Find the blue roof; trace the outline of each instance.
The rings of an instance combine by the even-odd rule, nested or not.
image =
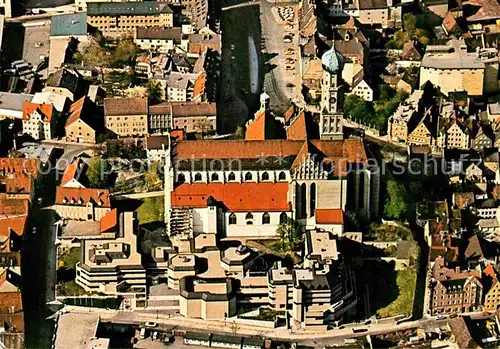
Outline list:
[[[324,53],[321,59],[323,67],[332,74],[337,74],[342,71],[344,64],[344,59],[342,55],[336,51],[334,45],[332,45],[331,49]]]
[[[51,36],[81,36],[87,34],[87,13],[78,13],[76,14],[70,14],[51,16]]]

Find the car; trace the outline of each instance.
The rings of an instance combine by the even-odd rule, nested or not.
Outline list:
[[[158,337],[158,331],[154,331],[152,338],[152,340],[156,340]]]
[[[36,226],[32,228],[32,234],[36,234],[37,230]]]
[[[140,338],[142,339],[146,338],[146,330],[145,328],[141,328],[140,333]]]
[[[285,69],[288,70],[293,70],[296,69],[292,66],[286,66]]]
[[[449,316],[445,314],[440,314],[442,315],[437,315],[436,319],[439,320],[445,319],[449,318]]]
[[[153,322],[146,322],[145,325],[147,327],[157,327],[158,325],[157,323]]]
[[[288,37],[285,37],[283,40],[284,43],[291,43],[292,41],[293,40]]]
[[[352,328],[352,332],[355,333],[360,333],[368,331],[368,329],[364,328]]]
[[[291,63],[289,64],[294,63],[295,60],[292,58],[288,58],[284,61],[287,63]]]

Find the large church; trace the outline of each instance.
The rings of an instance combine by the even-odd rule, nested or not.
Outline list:
[[[166,158],[165,189],[165,216],[170,235],[205,233],[214,233],[221,237],[259,238],[276,236],[276,230],[279,224],[289,218],[300,221],[306,229],[320,228],[342,236],[345,212],[355,211],[360,219],[367,220],[378,214],[380,176],[377,165],[368,159],[363,141],[358,138],[344,139],[341,87],[342,57],[333,47],[322,55],[323,72],[321,110],[319,117],[293,106],[282,118],[276,118],[268,109],[268,95],[261,96],[261,108],[247,125],[245,140],[209,140],[179,141],[173,143]],[[287,139],[277,139],[268,129],[277,122],[283,127]]]

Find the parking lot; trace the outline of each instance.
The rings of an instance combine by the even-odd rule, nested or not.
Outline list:
[[[300,54],[297,15],[295,6],[276,6],[271,4],[266,1],[261,1],[261,15],[263,39],[263,48],[267,54],[273,56],[268,63],[275,67],[266,77],[266,92],[271,96],[271,107],[274,109],[287,109],[291,101],[301,100],[301,85]]]

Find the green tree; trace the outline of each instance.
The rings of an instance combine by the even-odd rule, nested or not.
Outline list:
[[[276,232],[281,237],[283,250],[290,249],[295,251],[299,249],[302,241],[302,237],[303,227],[299,222],[291,218],[287,218],[284,222],[279,225]]]
[[[162,98],[162,86],[160,82],[156,80],[153,79],[148,81],[147,86],[146,85],[148,99],[150,103],[154,104],[159,102]]]
[[[132,38],[125,38],[120,40],[114,51],[112,55],[111,65],[117,67],[117,66],[121,67],[125,65],[131,66],[135,65],[135,60],[139,50],[137,46],[134,42]]]
[[[385,204],[384,209],[384,214],[389,218],[400,220],[406,217],[408,212],[408,199],[407,194],[405,188],[394,180],[387,180],[387,195]]]
[[[86,174],[89,182],[90,187],[95,188],[103,188],[107,186],[109,176],[111,167],[109,163],[105,160],[96,158],[90,161]]]
[[[103,46],[94,37],[90,37],[88,41],[84,44],[79,47],[79,52],[81,57],[77,54],[75,59],[80,59],[86,65],[94,65],[100,67],[107,66],[109,63],[109,54]]]
[[[408,32],[413,31],[417,28],[417,18],[414,14],[410,13],[406,13],[403,17],[403,22],[404,30]]]

